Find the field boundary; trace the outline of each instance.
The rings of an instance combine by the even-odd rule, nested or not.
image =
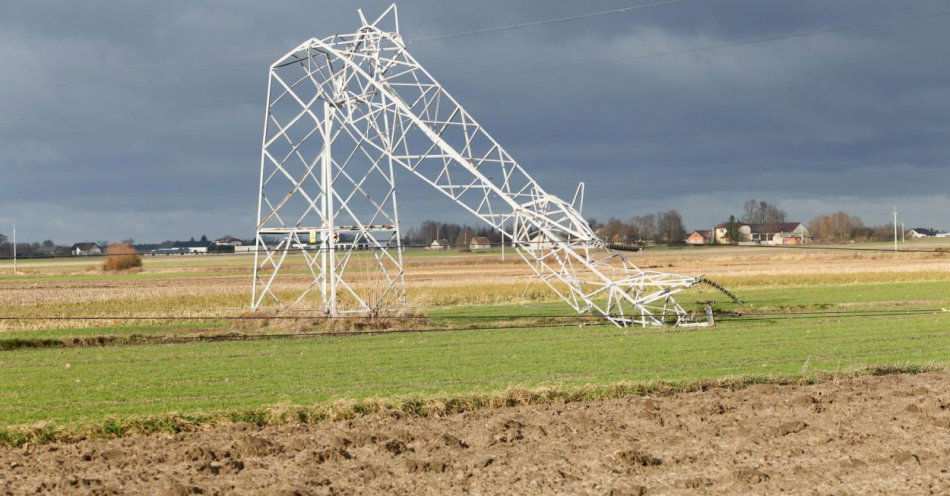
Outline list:
[[[283,339],[310,339],[416,333],[421,333],[529,329],[551,327],[564,327],[564,323],[539,325],[524,324],[513,326],[469,327],[451,327],[327,332],[293,333],[295,332],[261,334],[229,333],[183,336],[133,334],[128,336],[110,335],[102,335],[56,338],[28,338],[0,339],[0,352],[28,349],[67,348],[136,345],[179,344],[232,341],[261,341]]]
[[[809,375],[765,376],[744,376],[726,377],[712,380],[684,381],[623,382],[575,387],[550,387],[528,388],[513,386],[503,391],[491,393],[469,393],[446,395],[414,395],[389,398],[371,398],[360,400],[344,400],[312,405],[274,405],[266,407],[208,413],[186,414],[172,413],[143,417],[120,418],[112,417],[90,424],[62,426],[47,422],[26,426],[0,427],[0,446],[15,447],[47,444],[56,442],[71,443],[89,439],[104,439],[165,433],[172,434],[201,431],[225,425],[244,423],[259,427],[295,423],[309,424],[330,421],[348,420],[374,414],[405,415],[417,417],[443,416],[472,411],[527,405],[596,401],[662,394],[684,393],[720,389],[736,390],[753,385],[808,385],[855,377],[940,372],[947,370],[942,363],[916,364],[906,363],[873,365],[847,371]]]
[[[432,320],[446,320],[457,319],[483,321],[480,325],[397,327],[393,328],[304,332],[280,332],[258,333],[227,332],[185,335],[155,334],[100,334],[83,336],[3,338],[0,333],[0,353],[28,349],[68,348],[198,343],[205,342],[240,341],[260,341],[282,339],[310,339],[398,334],[527,329],[573,326],[610,326],[602,317],[591,315],[567,315],[559,316],[525,315],[508,318],[509,325],[499,323],[505,318],[499,315],[460,315],[456,316],[410,317],[405,321],[424,324]],[[714,310],[717,323],[731,322],[774,321],[798,319],[837,318],[892,317],[915,315],[938,315],[949,312],[946,308],[914,308],[916,309],[874,310],[779,311],[755,311],[739,313]],[[313,320],[329,322],[348,318],[298,317],[174,317],[155,320],[296,320]],[[146,320],[150,317],[77,317],[63,319],[120,320]],[[696,329],[670,328],[661,332],[692,331]],[[18,318],[0,317],[1,320]]]

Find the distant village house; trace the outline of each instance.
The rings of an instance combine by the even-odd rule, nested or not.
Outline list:
[[[720,243],[736,242],[740,244],[787,245],[797,245],[811,242],[812,238],[807,228],[801,222],[787,222],[783,223],[752,224],[742,223],[737,223],[739,240],[728,240],[728,224],[722,223],[715,226],[713,234],[715,242]]]
[[[102,255],[102,248],[95,243],[89,242],[83,242],[81,243],[75,243],[70,250],[72,255],[79,256],[87,256]]]
[[[688,235],[685,241],[687,244],[694,245],[701,245],[712,244],[714,240],[713,237],[713,232],[710,230],[696,230]]]
[[[448,240],[444,239],[437,239],[432,241],[432,242],[428,248],[431,250],[445,250],[449,248],[449,244]]]
[[[218,246],[241,246],[245,243],[242,240],[229,235],[214,240],[214,244]]]
[[[916,228],[909,230],[906,234],[906,236],[912,238],[919,238],[934,237],[938,235],[938,234],[935,230],[923,228]]]
[[[491,246],[490,240],[486,237],[474,237],[469,243],[469,249],[472,251],[481,251],[489,249]]]

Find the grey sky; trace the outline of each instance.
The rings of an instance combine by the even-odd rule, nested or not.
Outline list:
[[[411,51],[548,190],[570,198],[578,179],[587,182],[586,215],[603,219],[677,208],[691,228],[705,227],[739,211],[750,196],[775,201],[797,221],[842,208],[872,224],[886,223],[893,205],[902,210],[906,224],[950,228],[950,70],[945,57],[950,41],[950,16],[745,46],[544,71],[534,70],[866,23],[950,9],[950,2],[939,0],[695,0],[627,13],[414,44]],[[382,1],[226,1],[202,2],[0,1],[0,233],[15,221],[22,238],[70,241],[133,237],[144,242],[204,234],[251,236],[253,228],[266,67],[272,59],[309,37],[354,30],[357,6],[372,14],[389,4]],[[537,1],[424,1],[399,1],[403,35],[408,39],[653,2],[649,0]],[[407,175],[402,179],[401,216],[411,226],[425,218],[476,222]]]

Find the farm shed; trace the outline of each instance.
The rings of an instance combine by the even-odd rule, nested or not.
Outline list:
[[[469,249],[473,251],[488,250],[491,246],[491,241],[486,237],[482,237],[480,236],[472,238],[469,244]]]

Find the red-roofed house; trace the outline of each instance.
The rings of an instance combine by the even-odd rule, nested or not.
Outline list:
[[[686,237],[685,243],[692,245],[698,245],[713,244],[713,230],[695,230]]]

